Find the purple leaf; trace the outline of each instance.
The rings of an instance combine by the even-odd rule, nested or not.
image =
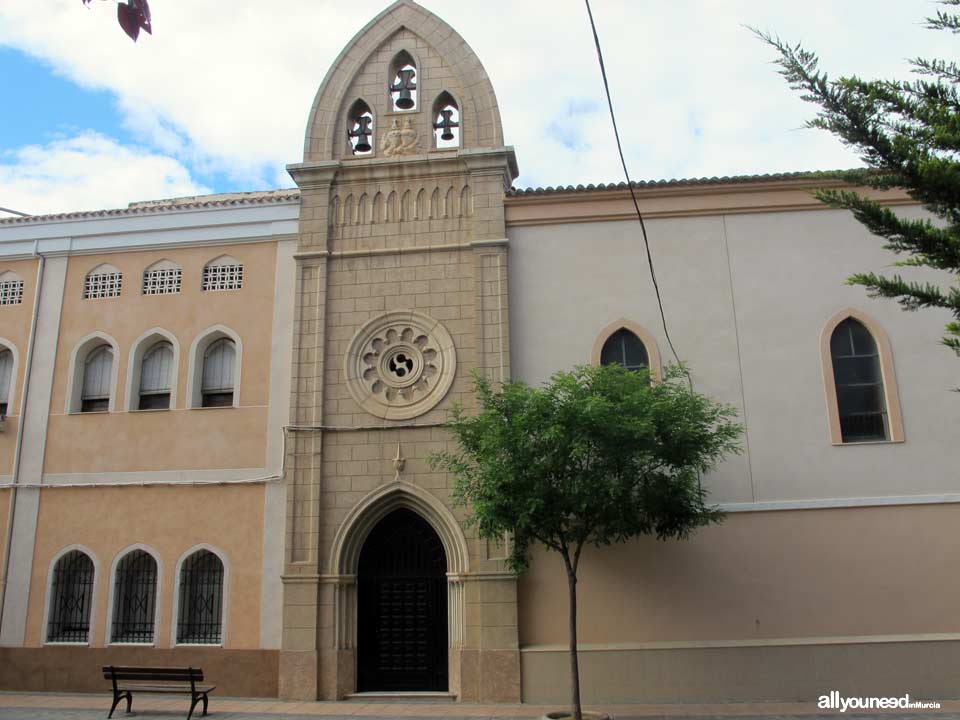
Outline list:
[[[147,0],[127,0],[127,3],[118,3],[118,21],[124,31],[133,41],[137,40],[141,28],[152,35],[149,5]]]

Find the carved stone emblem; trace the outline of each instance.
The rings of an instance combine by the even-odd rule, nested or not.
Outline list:
[[[417,154],[418,133],[412,126],[409,118],[405,118],[401,129],[398,118],[393,118],[390,129],[384,134],[381,143],[383,156],[392,157]]]
[[[389,419],[408,419],[423,414],[437,405],[449,389],[455,375],[456,355],[452,337],[439,322],[421,313],[407,310],[387,313],[373,319],[361,328],[350,343],[345,359],[346,383],[351,396],[368,412],[378,417]]]

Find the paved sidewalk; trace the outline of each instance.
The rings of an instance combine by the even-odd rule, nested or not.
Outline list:
[[[258,718],[290,720],[315,720],[320,717],[330,720],[355,720],[359,718],[402,718],[406,720],[435,720],[439,718],[481,720],[526,720],[539,717],[556,707],[529,705],[486,705],[450,702],[423,703],[419,702],[287,702],[270,699],[219,698],[214,695],[210,700],[209,717],[218,720],[254,720]],[[603,710],[618,720],[641,718],[645,720],[690,720],[694,718],[722,718],[728,720],[811,718],[841,720],[854,716],[859,720],[919,720],[934,717],[944,720],[960,720],[960,701],[941,701],[941,710],[902,712],[825,712],[817,709],[815,703],[731,704],[612,705],[590,709]],[[111,696],[107,694],[43,694],[0,692],[0,720],[104,720],[111,704]],[[144,695],[134,698],[133,713],[126,715],[121,706],[114,715],[115,720],[169,720],[186,717],[190,701],[184,697],[169,698]]]

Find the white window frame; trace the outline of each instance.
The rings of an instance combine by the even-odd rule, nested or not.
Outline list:
[[[235,350],[234,371],[233,402],[232,407],[236,408],[240,406],[241,370],[243,351],[242,341],[237,333],[228,327],[221,325],[214,325],[201,332],[194,340],[190,349],[187,382],[186,405],[187,409],[197,409],[212,410],[225,408],[202,408],[202,377],[205,352],[213,343],[222,338],[229,338],[234,342]]]
[[[147,545],[138,543],[126,547],[119,551],[113,558],[110,569],[108,605],[105,621],[105,646],[114,646],[157,647],[159,643],[161,610],[163,602],[162,588],[163,572],[163,564],[159,552]],[[151,555],[156,563],[157,567],[157,578],[155,592],[155,610],[153,628],[153,643],[137,642],[113,642],[112,637],[113,613],[115,604],[116,582],[116,568],[120,561],[127,555],[136,550],[141,550]]]
[[[122,296],[123,282],[123,274],[119,269],[112,265],[108,264],[101,264],[88,272],[84,277],[82,299],[87,300],[97,300],[114,299]],[[119,275],[120,286],[117,295],[104,295],[88,296],[88,286],[91,278],[100,275]]]
[[[175,566],[174,583],[174,590],[172,604],[173,611],[171,620],[170,647],[226,647],[228,625],[230,565],[225,553],[217,547],[203,543],[192,546],[179,557]],[[222,583],[220,643],[177,643],[177,633],[179,621],[181,573],[182,565],[191,556],[202,549],[217,556],[222,563],[223,571]]]
[[[41,629],[42,644],[54,646],[76,646],[89,647],[94,636],[101,577],[101,566],[97,555],[85,545],[73,544],[60,549],[49,562],[46,581],[42,631]],[[91,600],[91,607],[88,637],[86,642],[73,641],[69,642],[49,641],[49,623],[53,590],[52,586],[54,569],[61,558],[72,551],[80,551],[90,558],[94,567],[94,579]]]
[[[24,282],[20,275],[11,270],[0,273],[0,307],[21,305],[23,301],[24,290],[25,286]],[[15,293],[16,302],[4,302]]]
[[[143,272],[141,276],[141,286],[140,291],[142,296],[152,297],[168,295],[176,295],[182,293],[183,274],[182,267],[178,264],[172,261],[164,259],[156,262],[147,267]],[[147,281],[148,275],[156,272],[173,273],[176,280],[175,285],[176,289],[163,292],[147,292]],[[169,283],[164,283],[161,287],[165,288],[169,287]]]
[[[226,292],[243,290],[245,282],[245,267],[243,262],[229,255],[221,255],[205,263],[201,275],[201,292]],[[209,268],[225,266],[236,266],[240,268],[240,283],[239,287],[231,288],[209,288],[206,284],[206,275]]]
[[[99,414],[97,413],[81,413],[84,371],[86,360],[90,353],[100,346],[106,344],[111,346],[113,353],[113,359],[111,371],[111,388],[108,412],[116,412],[117,404],[117,382],[120,356],[118,342],[109,335],[101,331],[95,331],[80,339],[72,351],[69,366],[65,408],[65,414]]]
[[[10,341],[0,336],[0,351],[5,350],[10,351],[12,358],[11,373],[7,403],[7,414],[3,417],[14,417],[20,414],[15,411],[16,407],[15,402],[18,383],[18,376],[19,356],[15,345]]]
[[[155,327],[140,335],[134,342],[128,360],[127,376],[125,386],[125,407],[126,411],[147,412],[153,411],[139,409],[141,369],[144,355],[158,342],[165,341],[170,343],[173,349],[173,365],[171,374],[170,401],[170,411],[176,408],[180,361],[180,345],[175,335],[161,327]]]

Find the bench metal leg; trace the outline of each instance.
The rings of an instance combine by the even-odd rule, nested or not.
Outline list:
[[[120,693],[114,693],[114,699],[109,713],[107,718],[112,718],[113,713],[120,701],[125,699],[127,705],[126,710],[127,714],[131,712],[132,694],[128,691]]]
[[[204,693],[195,693],[192,698],[192,701],[190,709],[188,713],[187,720],[191,720],[192,714],[198,703],[202,700],[203,704],[203,710],[202,715],[207,715],[207,695]]]

